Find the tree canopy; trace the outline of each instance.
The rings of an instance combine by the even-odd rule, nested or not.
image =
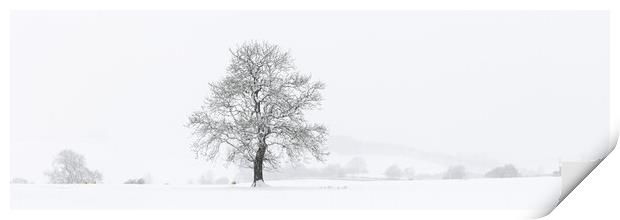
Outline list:
[[[55,159],[53,163],[53,167],[51,171],[45,173],[49,178],[50,183],[59,184],[92,184],[100,182],[102,179],[102,174],[96,170],[92,171],[86,167],[86,162],[84,156],[77,153],[71,150],[62,150]]]

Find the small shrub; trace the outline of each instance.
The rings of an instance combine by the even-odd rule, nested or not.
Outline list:
[[[554,176],[561,176],[561,166],[558,170],[554,171],[553,171],[551,175]]]
[[[12,184],[29,184],[30,182],[28,180],[21,178],[14,178],[9,182]]]
[[[449,167],[447,171],[444,174],[443,180],[444,179],[464,179],[466,175],[465,167],[461,165],[457,165],[459,166],[453,166]]]
[[[229,179],[225,177],[222,177],[218,179],[214,182],[217,184],[227,184],[229,183]]]
[[[368,172],[366,162],[363,158],[359,157],[355,157],[348,162],[343,169],[346,174],[349,174],[354,176]]]
[[[402,173],[402,172],[401,168],[396,165],[392,165],[386,169],[385,173],[384,173],[387,178],[392,179],[398,179],[401,177]]]
[[[508,164],[501,167],[498,167],[491,170],[485,174],[485,177],[490,178],[507,178],[520,177],[521,175],[517,169],[511,164]]]
[[[322,171],[325,176],[332,177],[338,177],[338,178],[347,176],[346,175],[346,171],[338,164],[328,164]]]
[[[213,171],[210,171],[210,170],[203,174],[202,174],[198,180],[198,184],[205,185],[209,184],[213,184]]]
[[[415,169],[412,167],[408,167],[403,170],[403,173],[404,177],[408,179],[409,180],[413,180],[415,177]]]
[[[124,182],[124,184],[145,184],[145,180],[142,178],[138,178],[140,179],[130,179]]]

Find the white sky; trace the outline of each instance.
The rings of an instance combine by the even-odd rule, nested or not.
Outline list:
[[[190,130],[184,127],[190,113],[198,109],[208,89],[206,84],[222,77],[229,59],[228,48],[248,40],[266,40],[290,49],[300,70],[309,73],[327,84],[323,109],[310,115],[312,120],[326,123],[332,134],[346,136],[361,140],[409,146],[424,150],[459,155],[478,155],[527,167],[534,167],[563,158],[592,158],[607,149],[608,123],[609,22],[607,12],[528,12],[506,11],[491,12],[425,11],[376,12],[248,11],[213,12],[13,12],[11,19],[11,175],[45,183],[42,172],[50,167],[53,157],[62,149],[69,148],[85,155],[90,167],[101,170],[107,182],[118,183],[150,172],[156,181],[182,183],[215,166],[195,159],[189,148]]]

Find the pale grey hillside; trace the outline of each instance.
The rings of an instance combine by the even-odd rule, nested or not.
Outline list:
[[[362,141],[352,138],[344,136],[337,136],[335,135],[330,137],[328,143],[329,151],[333,154],[341,156],[366,156],[370,157],[374,156],[395,157],[404,158],[415,163],[427,163],[434,164],[438,166],[463,165],[471,169],[480,170],[488,169],[503,163],[500,161],[496,161],[483,156],[469,155],[453,155],[445,153],[435,152],[431,152],[418,149],[413,146],[406,146],[374,142]],[[418,171],[423,173],[423,170]]]

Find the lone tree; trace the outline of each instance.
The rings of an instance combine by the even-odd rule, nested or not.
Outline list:
[[[224,78],[219,81],[209,84],[210,91],[200,111],[194,112],[189,118],[188,127],[192,129],[195,139],[191,148],[197,156],[213,161],[222,153],[227,163],[234,162],[243,167],[253,168],[254,175],[252,187],[264,185],[263,168],[277,169],[282,161],[299,162],[311,156],[316,160],[323,161],[328,154],[324,148],[327,136],[327,130],[325,126],[307,121],[304,116],[305,111],[318,109],[322,100],[321,91],[326,87],[323,83],[311,80],[311,76],[302,74],[297,71],[289,52],[282,50],[279,46],[265,42],[250,41],[230,50],[232,57]]]
[[[93,171],[89,170],[86,166],[86,162],[84,156],[77,153],[71,150],[63,150],[57,156],[53,163],[53,169],[50,171],[45,173],[50,179],[50,183],[57,184],[92,184],[96,183],[101,182],[102,178],[101,173],[97,171]]]

